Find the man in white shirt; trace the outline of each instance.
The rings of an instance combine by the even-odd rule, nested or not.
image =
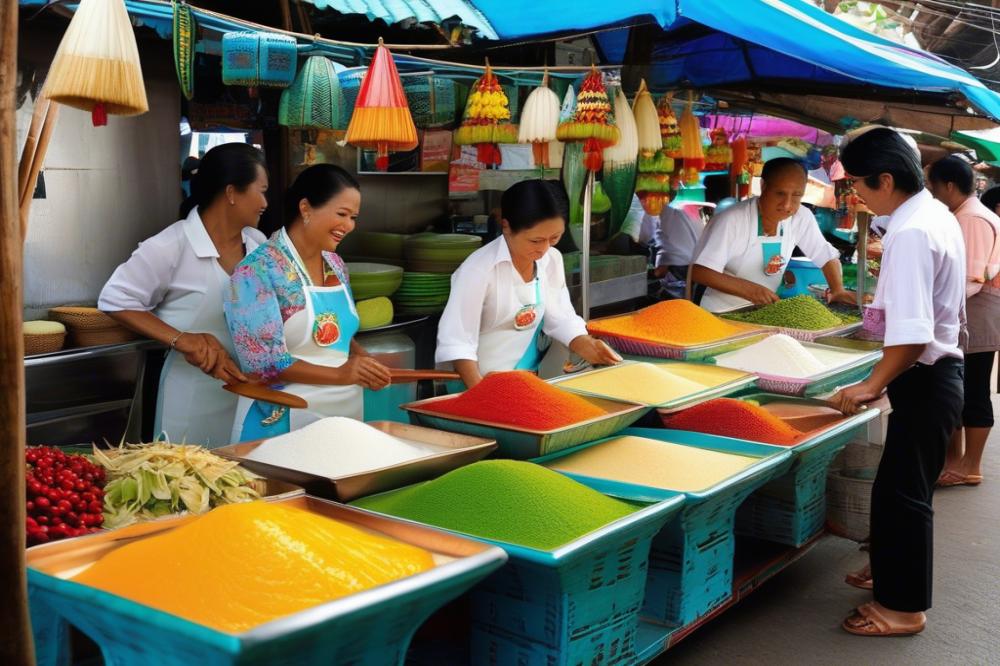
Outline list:
[[[960,423],[963,403],[962,355],[959,340],[964,315],[966,258],[961,230],[952,213],[925,190],[920,162],[902,138],[889,128],[876,128],[850,141],[840,158],[860,197],[875,214],[889,216],[885,234],[880,275],[872,308],[885,325],[884,355],[867,380],[839,392],[832,400],[846,413],[856,413],[864,402],[876,399],[886,387],[892,405],[884,451],[872,489],[870,583],[864,570],[848,577],[848,582],[863,587],[872,586],[875,601],[861,605],[841,625],[850,633],[869,636],[904,635],[922,632],[926,622],[925,612],[931,605],[933,526],[932,494],[934,485],[943,467],[949,438]]]
[[[830,288],[828,301],[851,302],[852,296],[844,290],[838,251],[824,238],[812,213],[801,205],[807,181],[807,173],[802,164],[789,158],[778,158],[767,161],[762,172],[761,196],[731,206],[711,221],[711,232],[704,240],[693,261],[692,282],[708,287],[700,305],[711,312],[722,312],[753,305],[765,305],[779,301],[776,293],[796,245],[822,270]]]
[[[643,214],[640,239],[655,246],[654,276],[659,279],[663,290],[669,296],[675,298],[683,298],[688,269],[705,225],[701,218],[697,219],[679,206],[669,205],[664,207],[659,216]]]

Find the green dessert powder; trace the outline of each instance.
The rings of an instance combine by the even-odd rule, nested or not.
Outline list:
[[[747,312],[721,314],[723,318],[754,324],[809,330],[822,330],[860,321],[860,316],[835,312],[811,296],[800,295]]]
[[[507,460],[480,461],[458,469],[436,479],[352,502],[355,506],[472,535],[542,550],[552,550],[636,511],[641,507],[608,497],[558,473],[531,463]]]

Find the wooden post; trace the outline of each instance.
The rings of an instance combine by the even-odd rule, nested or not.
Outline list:
[[[0,293],[0,431],[0,570],[0,593],[3,597],[0,607],[0,663],[20,666],[34,664],[34,650],[28,614],[25,563],[25,499],[24,456],[26,417],[25,413],[22,318],[23,250],[19,224],[16,154],[15,87],[17,66],[18,6],[17,0],[0,0],[0,283],[5,287]]]

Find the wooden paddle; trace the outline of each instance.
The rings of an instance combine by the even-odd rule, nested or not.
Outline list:
[[[440,380],[445,381],[460,380],[460,375],[455,372],[433,370],[405,369],[389,368],[391,379],[393,384],[417,382],[424,380]]]
[[[273,389],[261,384],[247,382],[245,383],[223,385],[223,389],[238,395],[256,400],[283,406],[300,409],[307,408],[308,404],[305,399],[287,392]]]

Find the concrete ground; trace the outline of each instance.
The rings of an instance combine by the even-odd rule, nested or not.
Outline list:
[[[987,447],[984,471],[985,481],[982,486],[939,489],[935,496],[935,539],[934,606],[928,613],[928,627],[918,636],[897,638],[854,637],[838,626],[853,607],[871,599],[870,594],[844,584],[844,573],[864,566],[866,555],[851,541],[831,536],[740,603],[693,634],[653,663],[675,666],[693,664],[822,664],[883,665],[1000,664],[1000,536],[997,517],[1000,506],[1000,431],[994,429]],[[994,412],[1000,415],[1000,403],[994,395]]]

